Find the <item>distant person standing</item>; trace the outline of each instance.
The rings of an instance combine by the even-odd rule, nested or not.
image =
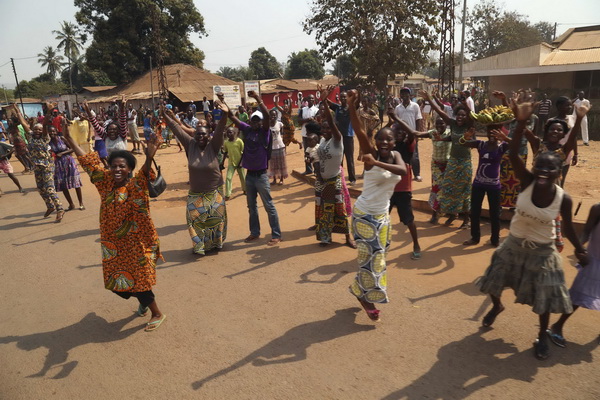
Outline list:
[[[314,105],[315,98],[312,94],[306,98],[307,102],[306,106],[301,108],[299,114],[299,123],[301,124],[301,128],[302,144],[305,149],[307,146],[307,136],[306,125],[310,122],[315,122],[315,117],[319,110],[318,106]],[[312,164],[305,162],[305,175],[313,173]]]
[[[204,95],[202,103],[203,111],[205,119],[207,119],[210,112],[210,103]]]
[[[130,137],[133,143],[133,153],[141,154],[141,141],[139,137],[137,126],[137,112],[134,108],[132,103],[128,104],[127,119],[127,126]]]
[[[469,109],[471,111],[475,112],[475,107],[473,97],[472,99],[470,90],[466,90],[462,93],[464,93],[465,101],[465,103]]]
[[[423,120],[420,108],[418,104],[410,100],[411,93],[411,89],[407,87],[403,87],[400,91],[400,103],[395,108],[394,112],[396,116],[407,124],[413,131],[423,131]],[[418,140],[415,144],[415,148],[411,162],[412,169],[414,174],[414,179],[418,182],[422,181],[420,174],[420,165],[418,149]]]
[[[583,105],[587,108],[591,107],[589,100],[584,98],[584,92],[580,91],[577,98],[573,101],[573,105],[575,106],[573,111],[573,115],[576,116],[576,111],[579,106]],[[588,120],[586,115],[583,119],[581,123],[581,133],[584,146],[589,146]]]
[[[548,120],[550,111],[552,107],[552,101],[548,97],[546,93],[542,93],[542,99],[539,103],[537,113],[539,122],[537,126],[537,130],[538,136],[542,136],[543,131],[547,120]]]

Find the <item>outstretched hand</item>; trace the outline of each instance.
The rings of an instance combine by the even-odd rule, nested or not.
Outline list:
[[[230,109],[229,108],[224,101],[218,100],[216,100],[215,103],[215,107],[222,110],[225,113],[229,113]]]
[[[502,91],[493,91],[492,94],[495,98],[497,98],[501,100],[505,100],[506,98],[506,94]]]
[[[497,139],[499,141],[503,141],[508,142],[509,140],[509,139],[502,131],[497,129],[493,129],[492,131],[491,129],[491,135]]]
[[[258,102],[260,102],[260,99],[258,94],[253,90],[249,91],[248,92],[248,96],[254,99]]]
[[[419,95],[423,98],[428,101],[431,101],[431,98],[428,92],[424,90],[420,90],[419,93]]]
[[[362,160],[365,166],[370,168],[376,164],[376,161],[372,154],[367,153],[362,155]]]
[[[153,158],[156,153],[162,142],[162,137],[157,135],[154,133],[152,133],[149,140],[148,141],[146,146],[147,148],[147,156],[151,159]]]
[[[578,106],[576,105],[574,105],[576,112],[577,117],[583,119],[585,116],[589,111],[591,107],[590,105],[589,107],[587,106],[582,104]]]
[[[355,105],[359,100],[360,96],[357,90],[355,89],[351,89],[353,90],[347,91],[347,102],[350,104]]]
[[[538,103],[535,103],[527,101],[518,103],[519,99],[511,98],[510,106],[514,114],[517,121],[528,121],[533,113],[534,110]]]
[[[475,136],[475,129],[473,126],[466,131],[464,135],[464,139],[468,141],[472,140]]]

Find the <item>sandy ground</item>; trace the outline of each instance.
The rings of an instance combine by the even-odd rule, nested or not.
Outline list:
[[[248,234],[246,202],[234,177],[234,196],[228,204],[229,227],[227,242],[222,252],[201,258],[191,255],[191,242],[185,228],[184,205],[187,176],[184,157],[173,147],[160,151],[158,158],[170,187],[151,207],[166,261],[158,266],[157,301],[168,318],[156,332],[143,332],[145,318],[135,317],[136,302],[123,300],[102,288],[98,220],[99,197],[85,176],[84,195],[87,211],[69,211],[61,225],[42,218],[45,206],[35,190],[19,195],[6,175],[0,175],[0,185],[6,194],[0,198],[0,228],[2,232],[0,275],[4,286],[0,292],[0,399],[140,398],[160,399],[342,399],[505,398],[600,399],[600,379],[597,366],[600,313],[579,310],[567,324],[568,349],[551,348],[551,357],[542,363],[533,357],[532,344],[537,328],[537,318],[527,306],[512,304],[514,297],[508,290],[504,297],[507,308],[491,329],[480,329],[480,321],[490,303],[472,284],[487,266],[493,249],[485,244],[467,248],[460,245],[469,235],[452,227],[431,226],[425,213],[415,214],[424,254],[420,262],[410,260],[411,243],[408,233],[393,213],[394,232],[388,262],[390,304],[382,306],[382,322],[373,324],[347,290],[356,269],[354,250],[344,246],[342,234],[328,248],[321,248],[307,228],[314,222],[313,192],[309,186],[292,178],[272,189],[285,240],[276,248],[265,246],[270,236],[266,216],[260,208],[263,238],[249,245],[242,241]],[[581,147],[581,163],[569,175],[567,189],[575,197],[600,199],[596,185],[599,145],[593,141],[591,147]],[[428,190],[430,144],[424,140],[421,144],[424,183],[415,185],[416,196],[425,198]],[[574,280],[572,248],[568,245],[563,254],[567,282]],[[290,168],[301,168],[301,153],[290,147]],[[33,175],[17,175],[26,188],[34,187]],[[484,240],[490,229],[486,223],[482,229]],[[585,218],[588,208],[581,208],[580,217]]]

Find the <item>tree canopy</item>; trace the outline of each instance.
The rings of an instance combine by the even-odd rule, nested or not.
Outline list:
[[[83,30],[92,36],[92,41],[85,54],[89,68],[105,71],[110,79],[117,83],[127,82],[149,69],[149,56],[154,56],[153,51],[155,47],[153,32],[153,10],[161,10],[157,13],[162,40],[161,44],[165,64],[184,63],[203,68],[204,53],[193,45],[189,38],[190,34],[201,36],[206,34],[202,15],[198,12],[192,0],[138,0],[132,1],[110,0],[74,0],[74,5],[80,9],[76,14],[77,22],[82,25]]]
[[[309,34],[314,32],[325,60],[330,61],[343,54],[350,54],[355,58],[358,71],[361,75],[365,75],[381,89],[385,86],[389,77],[397,73],[410,74],[421,69],[428,61],[428,53],[437,47],[437,39],[439,35],[439,17],[441,10],[437,1],[423,0],[352,0],[343,1],[335,0],[313,0],[311,14],[304,23],[304,30]]]
[[[248,67],[244,66],[235,67],[223,66],[218,70],[215,74],[223,77],[237,82],[241,82],[245,80],[250,80],[254,79],[252,71]]]
[[[252,52],[248,64],[250,70],[255,79],[262,79],[279,78],[282,73],[282,68],[275,57],[263,47],[261,47]]]
[[[323,78],[325,73],[323,60],[318,51],[313,49],[311,50],[306,49],[297,53],[293,52],[289,57],[287,62],[286,75],[286,79],[300,79],[304,78],[319,79]]]
[[[42,67],[46,67],[48,75],[54,80],[59,72],[61,71],[63,63],[62,64],[63,57],[57,53],[55,49],[51,46],[46,46],[43,51],[43,52],[38,54],[38,61]]]
[[[468,16],[467,25],[469,29],[466,44],[466,49],[475,60],[538,44],[543,41],[550,43],[553,39],[553,25],[547,22],[540,22],[532,25],[525,16],[513,11],[504,11],[498,3],[489,0],[477,4]]]

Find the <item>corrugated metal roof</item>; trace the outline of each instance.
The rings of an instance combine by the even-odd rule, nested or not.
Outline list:
[[[600,25],[593,26],[589,26],[573,28],[568,30],[552,43],[561,50],[579,50],[600,47]]]
[[[190,65],[182,64],[174,64],[165,66],[168,90],[182,102],[200,101],[205,96],[211,100],[213,96],[213,92],[212,87],[219,85],[238,85],[239,83]],[[90,102],[103,102],[110,101],[117,98],[123,94],[130,99],[147,99],[151,98],[151,78],[155,96],[158,96],[158,78],[157,71],[153,70],[152,78],[149,72],[129,83],[115,87],[105,93],[101,93],[103,97],[90,100]]]
[[[579,64],[594,63],[600,62],[600,48],[592,48],[594,49],[574,50],[565,51],[558,49],[554,50],[541,64],[542,66],[559,65]]]

